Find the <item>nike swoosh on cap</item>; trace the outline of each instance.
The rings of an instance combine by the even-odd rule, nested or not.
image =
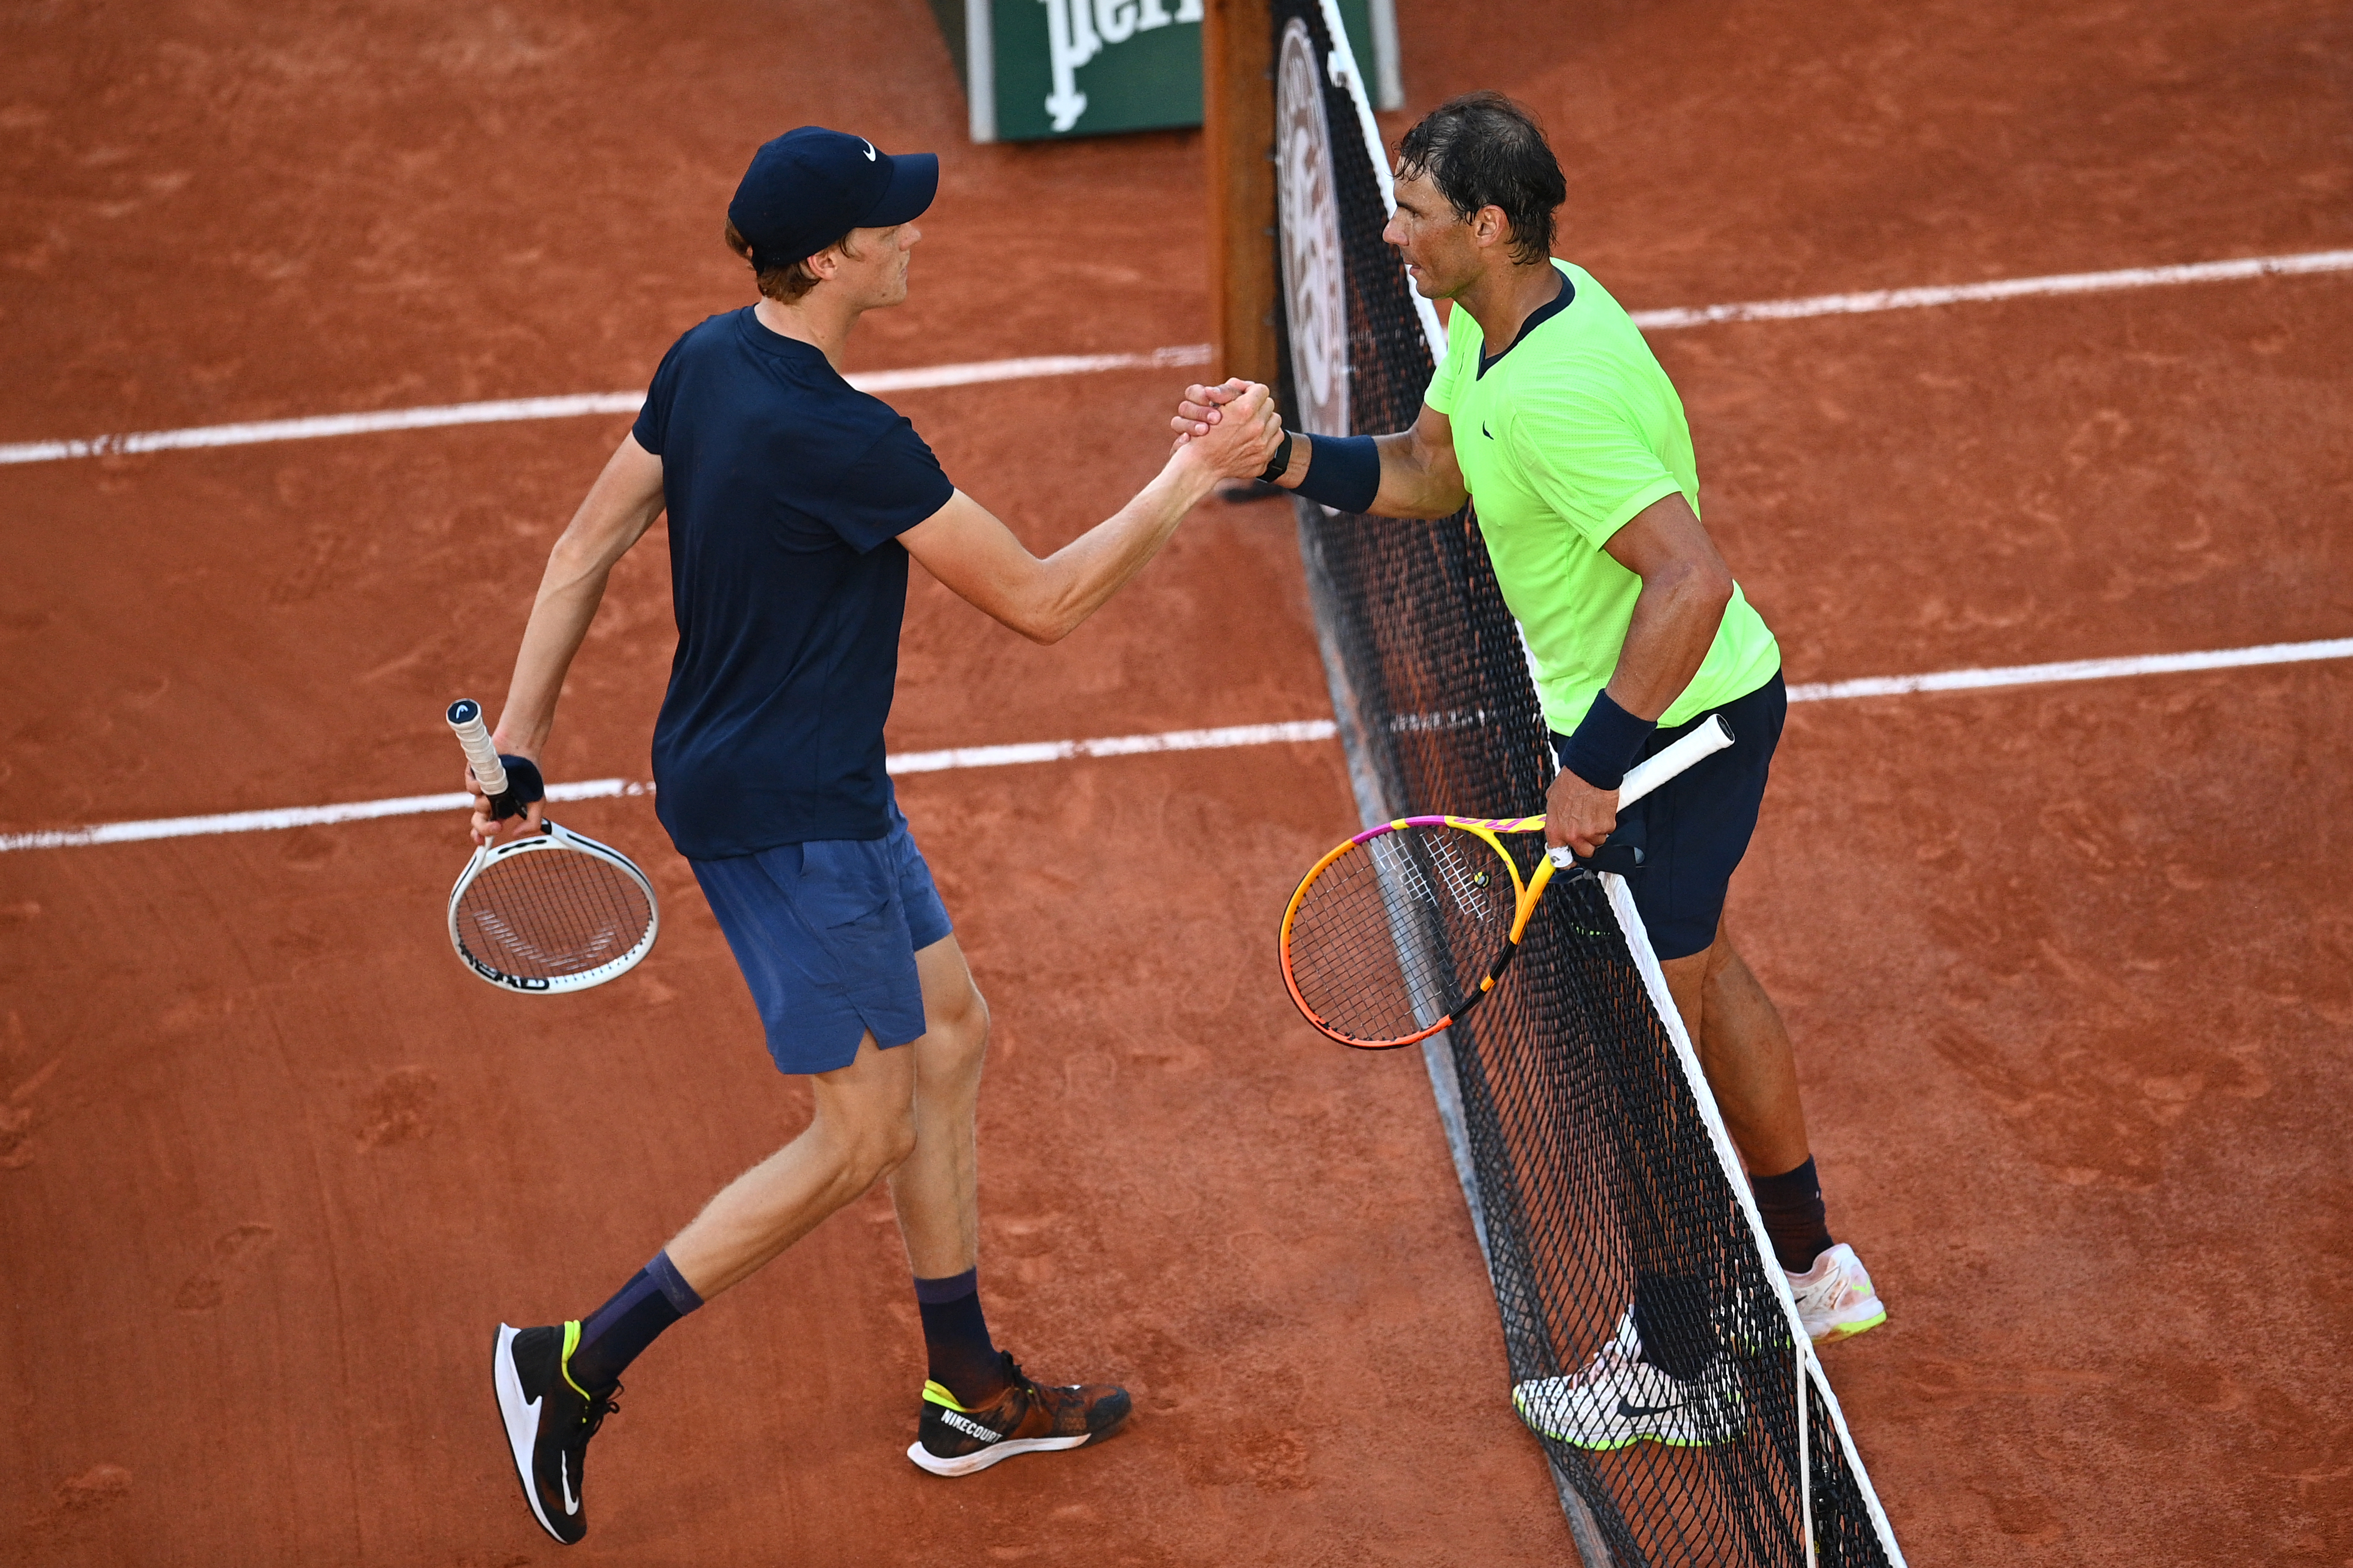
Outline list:
[[[871,142],[865,142],[866,155],[870,162],[877,161],[877,153]],[[861,138],[861,142],[865,140]]]

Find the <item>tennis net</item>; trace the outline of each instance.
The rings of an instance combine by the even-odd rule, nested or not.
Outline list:
[[[1579,873],[1555,882],[1505,986],[1425,1048],[1499,1305],[1514,1386],[1558,1478],[1577,1547],[1590,1567],[1899,1565],[1903,1561],[1818,1362],[1807,1346],[1734,1152],[1621,880]],[[1341,515],[1300,500],[1297,529],[1360,813],[1367,824],[1425,812],[1497,817],[1540,813],[1552,763],[1522,640],[1470,513],[1425,524]],[[1383,434],[1412,424],[1444,342],[1435,317],[1379,237],[1392,205],[1388,160],[1333,0],[1273,0],[1283,405],[1310,434]],[[1678,1442],[1641,1440],[1609,1448],[1573,1381],[1598,1359],[1631,1354],[1638,1342],[1644,1363],[1673,1373]]]

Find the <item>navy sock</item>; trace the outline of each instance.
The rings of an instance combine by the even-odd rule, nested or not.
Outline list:
[[[1007,1386],[1001,1356],[992,1343],[977,1292],[976,1268],[953,1277],[913,1279],[927,1348],[930,1379],[942,1384],[967,1409],[982,1405],[996,1398]]]
[[[1687,1382],[1699,1376],[1717,1356],[1719,1348],[1711,1322],[1707,1290],[1698,1279],[1686,1276],[1641,1276],[1637,1279],[1632,1310],[1635,1328],[1642,1348],[1642,1358],[1677,1378]]]
[[[1814,1159],[1810,1157],[1789,1172],[1775,1176],[1752,1176],[1752,1188],[1778,1263],[1789,1273],[1802,1273],[1834,1243],[1826,1225],[1826,1207],[1820,1193]]]
[[[574,1382],[586,1392],[594,1392],[614,1385],[626,1367],[666,1329],[703,1303],[672,1264],[664,1251],[659,1254],[582,1323],[580,1340],[568,1360],[567,1370]]]

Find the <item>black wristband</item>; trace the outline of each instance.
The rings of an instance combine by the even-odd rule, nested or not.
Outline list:
[[[1640,720],[1620,708],[1604,689],[1597,693],[1592,704],[1562,750],[1562,765],[1596,789],[1618,790],[1628,769],[1639,759],[1643,747],[1656,729],[1656,721]]]
[[[1360,515],[1368,512],[1378,494],[1381,463],[1374,437],[1344,437],[1317,435],[1311,441],[1309,468],[1295,491],[1337,511]]]
[[[1273,485],[1288,468],[1293,450],[1293,434],[1287,429],[1282,430],[1280,445],[1266,469],[1258,478],[1260,483]]]
[[[510,792],[520,805],[529,805],[545,798],[543,776],[538,765],[530,759],[520,755],[501,753],[500,760],[508,775]]]

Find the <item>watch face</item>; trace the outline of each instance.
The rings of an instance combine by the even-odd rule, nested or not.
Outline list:
[[[1310,434],[1349,435],[1349,374],[1345,275],[1322,73],[1312,37],[1304,22],[1294,17],[1282,31],[1277,63],[1277,173],[1282,238],[1280,251],[1293,373],[1303,429]]]

